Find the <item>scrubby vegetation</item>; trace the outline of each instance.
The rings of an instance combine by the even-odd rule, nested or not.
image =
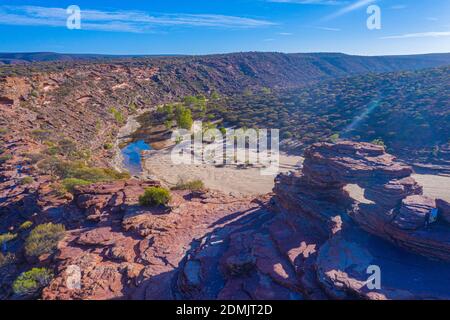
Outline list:
[[[64,237],[65,229],[64,225],[58,224],[48,223],[36,226],[30,233],[27,238],[25,242],[25,251],[27,256],[32,257],[37,257],[43,254],[49,254],[53,253],[56,248],[59,241]]]
[[[73,193],[75,189],[75,187],[79,186],[88,185],[92,183],[92,182],[86,180],[75,178],[67,178],[63,180],[62,179],[61,183],[65,190],[71,193]]]
[[[443,159],[450,149],[450,108],[447,108],[450,94],[448,86],[450,67],[442,67],[433,69],[379,74],[368,74],[318,83],[313,86],[296,89],[282,90],[253,90],[243,94],[224,96],[219,99],[196,97],[186,97],[182,103],[163,106],[151,115],[143,115],[141,119],[145,126],[159,124],[171,119],[176,108],[190,109],[193,119],[211,123],[220,129],[224,127],[280,129],[280,137],[283,141],[281,148],[301,152],[304,148],[317,141],[335,141],[340,138],[377,143],[386,146],[388,151],[408,159],[431,162],[434,160]]]
[[[20,184],[24,185],[31,184],[33,182],[33,178],[29,176],[28,176],[26,177],[25,177],[20,180]]]
[[[4,154],[0,155],[0,164],[1,164],[11,159],[12,159],[12,155],[10,154]]]
[[[164,188],[160,187],[150,187],[145,189],[145,191],[143,195],[139,197],[139,204],[143,206],[158,206],[163,205],[163,206],[167,205],[171,198],[170,191]]]
[[[203,181],[196,179],[198,180],[194,180],[186,181],[180,180],[173,188],[173,190],[182,190],[199,191],[204,189],[204,185]]]
[[[125,122],[125,118],[122,112],[113,107],[111,107],[110,110],[109,110],[112,115],[117,123],[119,124],[123,124]]]
[[[33,226],[33,222],[29,221],[26,221],[22,223],[19,227],[20,230],[26,230],[32,227]]]
[[[13,286],[13,290],[16,295],[20,296],[31,297],[29,298],[38,296],[40,292],[44,287],[48,285],[54,276],[52,271],[48,269],[44,268],[35,268],[23,273],[14,281]]]
[[[15,239],[17,236],[17,234],[10,233],[6,233],[4,234],[0,234],[0,246],[3,245],[3,244]]]
[[[122,173],[110,168],[89,167],[84,161],[66,161],[56,157],[49,157],[38,163],[38,167],[44,172],[53,176],[63,179],[63,184],[69,185],[76,185],[76,183],[83,184],[122,179],[126,179],[131,176],[127,173]]]

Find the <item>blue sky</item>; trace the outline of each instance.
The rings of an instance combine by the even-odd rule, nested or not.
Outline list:
[[[201,54],[246,51],[313,52],[339,52],[367,55],[427,53],[432,52],[450,52],[450,0],[147,0],[107,0],[7,1],[1,0],[0,5],[0,52],[52,51],[66,53],[149,54]],[[69,30],[66,26],[67,15],[66,8],[70,5],[78,5],[81,9],[81,30]],[[381,30],[370,30],[366,27],[367,7],[375,4],[381,8]]]

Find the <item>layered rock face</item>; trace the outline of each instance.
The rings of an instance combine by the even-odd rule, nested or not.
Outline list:
[[[261,209],[259,213],[208,234],[197,248],[188,253],[178,277],[177,293],[183,298],[196,299],[214,298],[231,299],[355,299],[410,299],[449,298],[450,272],[450,227],[447,223],[448,204],[439,200],[437,208],[434,200],[422,196],[422,187],[411,178],[412,169],[385,152],[382,147],[370,144],[343,141],[335,144],[322,143],[312,146],[305,154],[305,160],[302,172],[279,175],[276,180],[275,193],[270,206]],[[344,187],[349,184],[357,184],[364,189],[364,201],[359,202],[351,197]],[[379,271],[379,285],[370,278],[373,270]]]
[[[39,258],[38,265],[51,268],[57,276],[43,292],[44,299],[450,299],[450,240],[450,203],[422,197],[422,189],[410,175],[413,170],[384,152],[382,147],[362,143],[347,142],[316,144],[306,152],[303,171],[278,175],[273,193],[258,199],[235,197],[213,192],[194,193],[187,191],[173,191],[169,210],[141,207],[137,200],[146,187],[159,185],[157,181],[127,180],[105,182],[77,188],[72,196],[55,194],[51,189],[51,178],[37,175],[23,153],[29,150],[31,141],[10,139],[4,146],[12,156],[1,163],[0,198],[1,227],[16,226],[29,219],[36,225],[47,222],[63,223],[68,231],[55,254]],[[29,263],[17,252],[17,263],[0,269],[0,289],[7,287],[22,272],[29,269]],[[347,184],[357,184],[364,189],[364,199],[353,199]],[[68,284],[74,276],[74,270],[80,270],[80,288],[69,288]],[[33,178],[30,184],[18,184],[25,175]],[[10,297],[9,293],[0,291],[0,297]],[[375,270],[377,281],[369,278]]]
[[[339,195],[335,201],[343,202],[347,201],[349,196],[343,195],[342,188],[347,184],[356,184],[364,189],[364,197],[373,203],[355,203],[350,213],[355,222],[364,229],[378,236],[425,256],[450,261],[450,231],[447,226],[441,222],[445,216],[441,209],[441,219],[439,219],[435,200],[422,196],[422,187],[411,178],[412,168],[396,161],[395,157],[385,153],[383,147],[363,143],[341,142],[336,144],[323,144],[315,145],[306,152],[303,173],[298,179],[305,189],[321,188],[328,195]]]

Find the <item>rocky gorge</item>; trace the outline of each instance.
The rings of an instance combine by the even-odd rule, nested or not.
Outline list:
[[[251,53],[216,57],[127,61],[112,63],[45,64],[5,69],[0,82],[1,141],[0,160],[0,299],[399,299],[450,299],[450,205],[447,199],[424,197],[422,186],[412,177],[413,169],[379,145],[345,140],[314,143],[305,150],[303,168],[276,176],[273,192],[259,196],[241,196],[210,190],[171,190],[171,199],[166,208],[140,205],[139,198],[147,188],[161,186],[162,182],[146,177],[137,178],[111,169],[117,162],[118,138],[133,131],[123,127],[126,121],[151,106],[178,99],[187,94],[209,93],[214,90],[231,93],[247,87],[301,85],[328,77],[322,68],[330,68],[337,77],[356,72],[398,70],[404,64],[414,64],[407,59],[391,60],[387,66],[374,58],[353,70],[347,56],[337,66],[331,62],[340,57],[266,55],[264,64]],[[45,268],[53,275],[36,293],[23,296],[13,292],[16,279],[32,268]],[[29,255],[29,238],[37,227],[50,224],[60,226],[54,249]],[[368,287],[369,269],[374,266],[379,267],[381,287],[374,289]],[[346,188],[355,184],[363,191],[364,201],[353,198]],[[70,287],[74,269],[79,271],[79,286]],[[292,61],[300,62],[293,74],[286,71]],[[424,67],[434,66],[437,62],[422,60]]]

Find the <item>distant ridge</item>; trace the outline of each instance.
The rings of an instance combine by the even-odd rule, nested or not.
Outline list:
[[[0,64],[19,64],[37,62],[65,61],[77,61],[118,59],[135,58],[157,57],[168,56],[178,56],[176,55],[118,55],[96,54],[64,54],[52,52],[25,52],[23,53],[0,53]]]
[[[331,62],[337,59],[369,60],[376,59],[384,60],[387,62],[400,59],[434,62],[442,64],[446,64],[450,63],[450,53],[437,53],[410,55],[396,55],[374,56],[369,56],[349,55],[344,53],[332,52],[302,53],[288,53],[266,52],[245,52],[220,54],[198,55],[159,54],[149,55],[120,55],[98,54],[70,54],[51,52],[34,52],[0,53],[0,64],[20,64],[38,62],[65,61],[93,61],[102,60],[152,58],[171,57],[217,57],[241,55],[258,55],[262,56],[266,55],[275,54],[289,56],[297,56],[322,58]],[[431,65],[427,67],[438,66],[436,65]]]

